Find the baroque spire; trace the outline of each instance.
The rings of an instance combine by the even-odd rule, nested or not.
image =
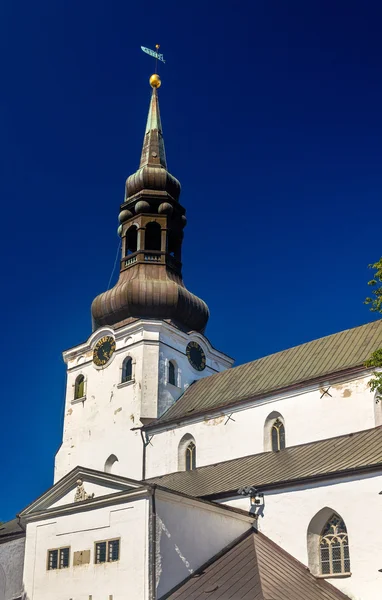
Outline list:
[[[150,77],[152,91],[139,168],[126,181],[124,201],[120,208],[118,232],[122,239],[122,251],[119,280],[112,289],[102,293],[92,303],[93,329],[107,325],[117,328],[140,318],[165,320],[186,331],[204,331],[209,315],[206,303],[186,289],[182,277],[181,253],[184,228],[186,224],[185,210],[178,201],[181,188],[179,181],[167,170],[166,156],[159,108],[158,89],[161,84],[158,74]]]

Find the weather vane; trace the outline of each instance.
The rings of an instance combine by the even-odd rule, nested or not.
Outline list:
[[[160,77],[157,73],[158,60],[164,63],[165,63],[165,61],[163,57],[163,55],[158,52],[160,47],[157,43],[155,47],[156,49],[155,51],[145,47],[141,46],[142,51],[156,59],[155,60],[155,74],[153,74],[150,78],[150,84],[151,86],[156,88],[160,87],[161,83]]]

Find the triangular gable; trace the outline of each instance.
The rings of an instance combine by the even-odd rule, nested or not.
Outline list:
[[[77,466],[71,471],[28,506],[20,513],[19,517],[26,517],[35,513],[61,506],[73,504],[77,501],[106,496],[124,492],[132,491],[141,487],[141,483],[134,480]]]

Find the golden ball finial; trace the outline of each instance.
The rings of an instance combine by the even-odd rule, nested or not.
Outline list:
[[[161,85],[161,80],[158,74],[153,74],[150,78],[150,80],[149,81],[152,88],[159,88]]]

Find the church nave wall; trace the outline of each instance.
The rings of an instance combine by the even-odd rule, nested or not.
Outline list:
[[[208,418],[202,418],[198,421],[173,427],[157,433],[154,428],[147,434],[154,435],[147,449],[147,464],[146,477],[153,477],[177,471],[179,460],[179,445],[184,435],[188,434],[194,438],[196,446],[196,467],[271,450],[271,424],[268,417],[280,418],[284,425],[286,446],[293,446],[375,427],[375,400],[367,385],[369,376],[363,376],[349,381],[307,389],[256,402],[251,406],[239,407],[235,410],[229,409]]]

